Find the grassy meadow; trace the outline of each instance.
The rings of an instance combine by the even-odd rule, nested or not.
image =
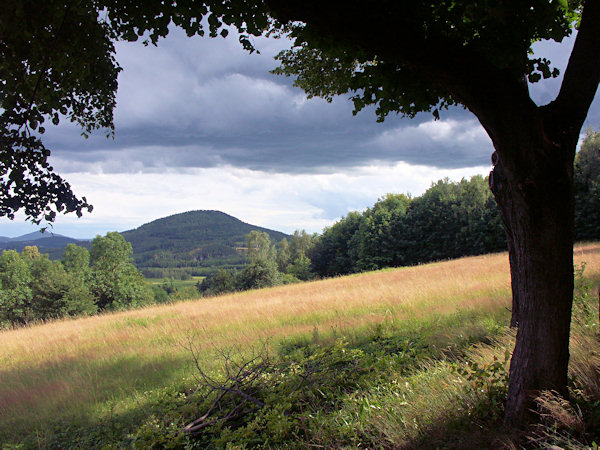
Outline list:
[[[510,347],[511,335],[505,331],[509,319],[510,283],[507,254],[502,253],[304,283],[71,320],[64,320],[0,332],[0,443],[5,446],[21,443],[26,447],[107,445],[111,446],[196,445],[179,431],[184,424],[202,413],[202,399],[194,399],[192,393],[196,384],[189,343],[197,349],[198,362],[207,373],[217,373],[221,364],[218,355],[222,348],[236,347],[242,354],[266,342],[275,354],[286,355],[318,343],[346,342],[339,354],[360,355],[355,383],[344,387],[330,407],[292,424],[292,414],[280,414],[278,428],[290,427],[282,442],[294,435],[302,445],[412,447],[435,435],[431,427],[442,420],[451,424],[478,417],[489,417],[491,409],[481,410],[481,392],[491,393],[503,371],[494,361],[505,363],[504,349]],[[585,278],[596,287],[600,279],[600,244],[582,244],[575,248],[575,264],[586,263]],[[466,401],[463,395],[473,372],[456,365],[468,358],[483,366],[487,382],[485,389],[474,389]],[[579,339],[583,342],[574,344],[573,360],[580,358],[593,366],[588,333]],[[219,429],[216,447],[239,438],[235,431]],[[257,438],[246,427],[245,438],[251,447]],[[276,447],[278,430],[266,445]],[[323,376],[321,392],[327,389],[327,375]],[[584,378],[586,369],[579,367],[579,378]],[[348,384],[355,374],[348,371]]]
[[[146,282],[151,286],[155,286],[170,285],[177,289],[192,287],[195,287],[197,284],[202,282],[206,277],[202,276],[193,276],[188,279],[184,280],[179,280],[167,278],[146,278]]]

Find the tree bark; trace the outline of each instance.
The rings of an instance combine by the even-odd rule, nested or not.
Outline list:
[[[516,173],[508,173],[501,157],[498,157],[490,178],[490,185],[500,209],[507,234],[511,269],[513,297],[513,314],[510,325],[518,325],[515,348],[510,366],[510,379],[505,418],[506,426],[515,427],[528,422],[532,398],[542,390],[554,390],[567,397],[567,373],[569,358],[569,335],[573,294],[573,177],[572,162],[575,144],[570,140],[562,145],[540,141],[537,145],[543,150],[528,152],[539,157],[530,159],[530,170],[520,170]],[[516,152],[502,152],[507,156]]]
[[[508,207],[512,204],[510,197],[510,190],[506,189],[507,179],[506,175],[499,160],[498,153],[494,152],[492,156],[492,163],[494,168],[489,177],[489,186],[496,200],[496,202],[501,212],[501,217],[506,235],[508,250],[511,275],[512,303],[510,328],[517,328],[519,321],[519,290],[515,288],[518,286],[519,269],[516,258],[516,250],[514,246],[513,229],[512,231],[511,222],[507,219],[512,216],[512,210]]]

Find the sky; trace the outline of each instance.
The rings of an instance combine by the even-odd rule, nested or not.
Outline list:
[[[77,126],[64,122],[44,134],[46,146],[52,150],[51,163],[79,196],[85,196],[94,206],[93,212],[78,219],[74,214],[59,215],[51,231],[84,240],[109,231],[125,231],[162,217],[190,210],[219,210],[252,224],[290,233],[298,228],[317,233],[351,211],[365,209],[386,193],[422,194],[434,181],[447,177],[454,181],[477,174],[487,175],[491,169],[492,143],[474,116],[459,106],[444,112],[436,122],[431,114],[421,114],[411,120],[392,115],[380,124],[371,108],[352,116],[352,104],[347,97],[338,97],[330,103],[318,98],[310,99],[287,78],[268,73],[278,65],[273,56],[291,44],[285,39],[255,38],[260,54],[245,52],[232,32],[228,38],[189,38],[177,29],[155,47],[134,43],[117,43],[117,60],[124,69],[119,76],[114,139],[106,139],[101,132],[85,140]],[[559,69],[565,68],[573,41],[572,37],[560,44],[544,41],[533,46],[536,56],[548,56]],[[560,85],[560,77],[531,85],[531,95],[538,104],[546,104],[555,97]],[[39,229],[19,216],[13,221],[0,217],[0,236],[14,237]],[[587,125],[597,129],[600,124],[600,101],[597,95],[588,116]]]

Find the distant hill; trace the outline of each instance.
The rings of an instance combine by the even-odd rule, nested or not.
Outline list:
[[[45,253],[49,254],[51,259],[57,259],[61,257],[67,244],[71,243],[85,246],[87,242],[57,234],[34,232],[25,235],[10,239],[7,241],[0,240],[0,252],[3,250],[14,250],[21,252],[25,246],[37,246],[40,253]]]
[[[286,234],[246,223],[223,212],[210,210],[201,210],[182,213],[159,219],[122,233],[126,240],[132,244],[135,263],[147,276],[163,277],[168,272],[172,273],[183,270],[195,274],[205,274],[215,270],[219,267],[239,267],[245,262],[240,247],[244,247],[245,237],[250,231],[255,230],[268,233],[273,242],[278,242],[287,236]]]
[[[9,240],[14,242],[27,241],[31,241],[56,237],[62,238],[66,238],[71,239],[63,235],[58,234],[47,231],[44,232],[40,231],[29,233],[24,235],[13,238],[9,238]]]

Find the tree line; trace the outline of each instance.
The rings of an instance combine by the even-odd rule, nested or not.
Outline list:
[[[243,270],[220,269],[206,278],[198,288],[205,294],[216,294],[277,285],[317,278],[336,276],[389,267],[408,266],[440,260],[507,250],[506,237],[497,205],[489,187],[489,178],[477,175],[457,182],[451,182],[447,178],[434,183],[422,196],[414,197],[403,194],[387,194],[363,212],[351,212],[319,235],[311,235],[303,231],[296,231],[287,242],[286,238],[277,245],[273,244],[266,233],[253,232],[248,235],[246,241],[249,263]],[[575,240],[600,240],[600,133],[588,129],[575,161]]]
[[[60,261],[53,261],[45,254],[40,254],[36,246],[25,247],[21,253],[14,250],[4,250],[0,256],[0,326],[6,327],[68,316],[90,315],[103,311],[119,310],[146,305],[155,301],[155,295],[145,282],[143,277],[132,263],[132,247],[119,232],[109,232],[105,237],[97,236],[93,241],[90,250],[74,244],[68,244]]]
[[[433,184],[423,195],[415,198],[402,194],[388,194],[362,213],[352,212],[324,231],[316,240],[309,254],[312,272],[321,277],[340,275],[389,267],[412,265],[440,260],[507,250],[506,238],[498,208],[488,185],[488,179],[479,175],[453,183],[446,178]],[[574,169],[575,191],[575,240],[600,240],[600,133],[588,130],[576,156]]]
[[[267,232],[251,231],[246,237],[246,255],[248,262],[243,269],[239,270],[222,268],[206,277],[199,286],[200,292],[204,295],[215,295],[230,292],[261,288],[310,280],[315,276],[311,269],[311,261],[308,256],[314,245],[316,236],[297,230],[290,237],[289,243],[285,237],[278,245],[272,243]]]
[[[575,158],[574,171],[575,221],[575,236],[577,240],[596,240],[600,239],[600,132],[595,132],[589,128],[586,133],[580,149]]]

